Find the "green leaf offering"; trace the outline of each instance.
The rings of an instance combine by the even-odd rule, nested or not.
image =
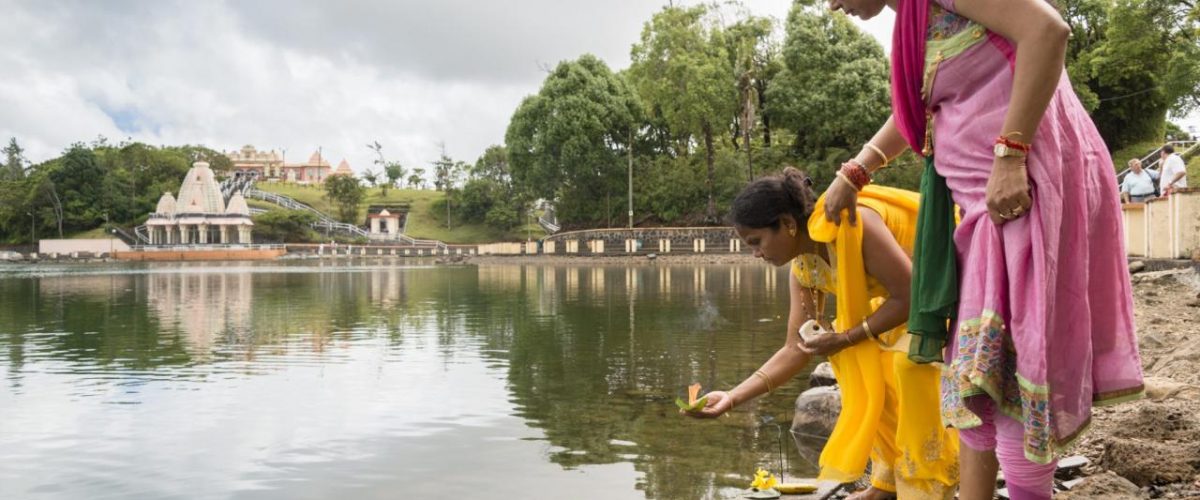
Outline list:
[[[698,399],[692,404],[690,405],[681,398],[677,397],[675,400],[675,404],[682,410],[692,412],[701,410],[705,407],[707,400],[707,395]]]
[[[676,405],[682,410],[690,412],[698,411],[704,408],[708,397],[703,397],[697,398],[701,389],[701,385],[698,383],[694,383],[688,387],[688,393],[689,397],[687,402],[685,402],[680,398],[675,398]]]

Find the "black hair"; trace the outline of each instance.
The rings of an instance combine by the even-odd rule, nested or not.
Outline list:
[[[816,198],[812,190],[812,179],[796,168],[786,167],[781,173],[758,178],[745,187],[733,201],[727,220],[734,225],[749,228],[765,228],[778,229],[780,225],[780,217],[784,214],[792,215],[803,230],[809,216],[813,211]]]
[[[1175,152],[1174,148],[1171,144],[1167,144],[1162,147],[1162,151],[1167,153],[1168,154],[1172,154]]]

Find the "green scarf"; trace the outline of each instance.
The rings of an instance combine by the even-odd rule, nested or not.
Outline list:
[[[925,157],[925,166],[920,185],[921,199],[918,212],[916,241],[914,247],[912,288],[908,327],[913,336],[908,356],[915,363],[943,362],[942,351],[949,337],[951,323],[956,315],[959,295],[957,258],[953,237],[956,221],[953,201],[945,179],[936,172],[932,154]]]

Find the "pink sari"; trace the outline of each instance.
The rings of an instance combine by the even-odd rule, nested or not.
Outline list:
[[[958,316],[944,357],[947,365],[942,386],[943,418],[947,424],[966,430],[982,423],[965,403],[972,397],[991,397],[999,410],[1025,425],[1024,454],[1033,462],[1048,463],[1089,425],[1092,405],[1140,397],[1142,390],[1142,374],[1133,324],[1131,289],[1125,258],[1118,193],[1112,162],[1100,135],[1079,102],[1064,71],[1033,140],[1028,168],[1034,203],[1027,215],[998,227],[986,216],[985,191],[993,163],[991,145],[1001,132],[1013,82],[1014,47],[1008,40],[953,15],[952,0],[900,0],[893,48],[893,111],[903,135],[917,152],[924,146],[926,109],[931,112],[934,165],[963,214],[953,237],[959,264]],[[937,63],[926,101],[921,94],[926,67],[926,35],[948,27],[973,30],[980,42]]]

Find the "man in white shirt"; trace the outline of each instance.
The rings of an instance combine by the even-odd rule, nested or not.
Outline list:
[[[1141,162],[1137,159],[1131,159],[1128,164],[1130,171],[1124,178],[1121,184],[1121,195],[1124,202],[1141,203],[1156,196],[1154,185],[1154,180],[1148,172],[1142,168]]]
[[[1173,146],[1169,144],[1163,146],[1160,155],[1163,165],[1161,169],[1160,180],[1160,191],[1165,196],[1176,190],[1187,187],[1186,174],[1186,167],[1181,156],[1175,153]]]

